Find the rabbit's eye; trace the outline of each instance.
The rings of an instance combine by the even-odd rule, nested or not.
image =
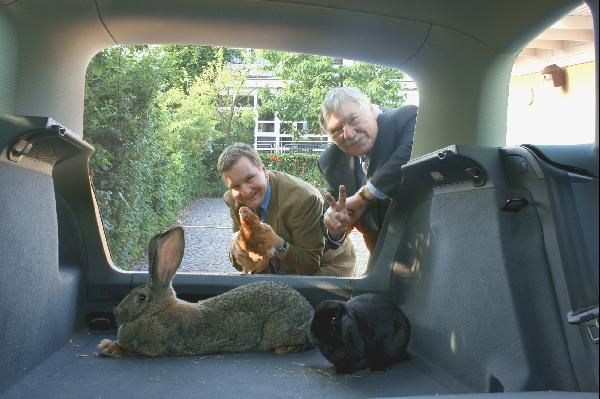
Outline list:
[[[141,302],[145,301],[146,299],[146,295],[144,294],[138,294],[138,301]]]

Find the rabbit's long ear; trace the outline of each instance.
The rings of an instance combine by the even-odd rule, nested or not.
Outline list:
[[[175,274],[181,263],[184,251],[185,240],[184,239],[184,230],[180,227],[176,227],[156,236],[151,239],[148,252],[149,262],[150,284],[160,287],[164,287],[168,286]]]

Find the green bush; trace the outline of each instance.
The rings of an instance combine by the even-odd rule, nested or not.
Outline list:
[[[326,188],[326,183],[318,168],[317,161],[318,155],[314,154],[295,153],[277,154],[269,154],[261,153],[260,156],[267,169],[281,171],[297,177],[316,187],[320,192],[324,192]]]
[[[176,106],[168,108],[180,98],[175,97],[171,102],[166,101],[159,72],[162,71],[159,49],[146,46],[123,46],[105,50],[94,57],[88,69],[84,115],[84,138],[97,149],[90,161],[94,189],[112,259],[120,267],[127,269],[144,255],[150,237],[175,223],[182,210],[198,197],[214,193],[219,190],[206,183],[208,179],[207,169],[203,164],[208,155],[205,137],[214,135],[214,122],[209,114],[201,113],[193,119],[184,119]],[[173,88],[166,93],[175,93]]]

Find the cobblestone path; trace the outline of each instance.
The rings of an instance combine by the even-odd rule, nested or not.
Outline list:
[[[191,206],[180,222],[185,231],[185,252],[181,267],[179,271],[184,272],[218,274],[240,274],[233,267],[228,257],[229,244],[232,233],[229,209],[221,198],[202,198]],[[357,253],[357,275],[361,275],[365,271],[368,258],[368,252],[365,247],[360,234],[354,231],[350,236]],[[148,270],[145,264],[135,268],[135,270]]]

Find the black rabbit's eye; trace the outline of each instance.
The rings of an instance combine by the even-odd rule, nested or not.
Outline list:
[[[146,299],[146,295],[144,294],[138,294],[138,301],[141,302],[145,301]]]

